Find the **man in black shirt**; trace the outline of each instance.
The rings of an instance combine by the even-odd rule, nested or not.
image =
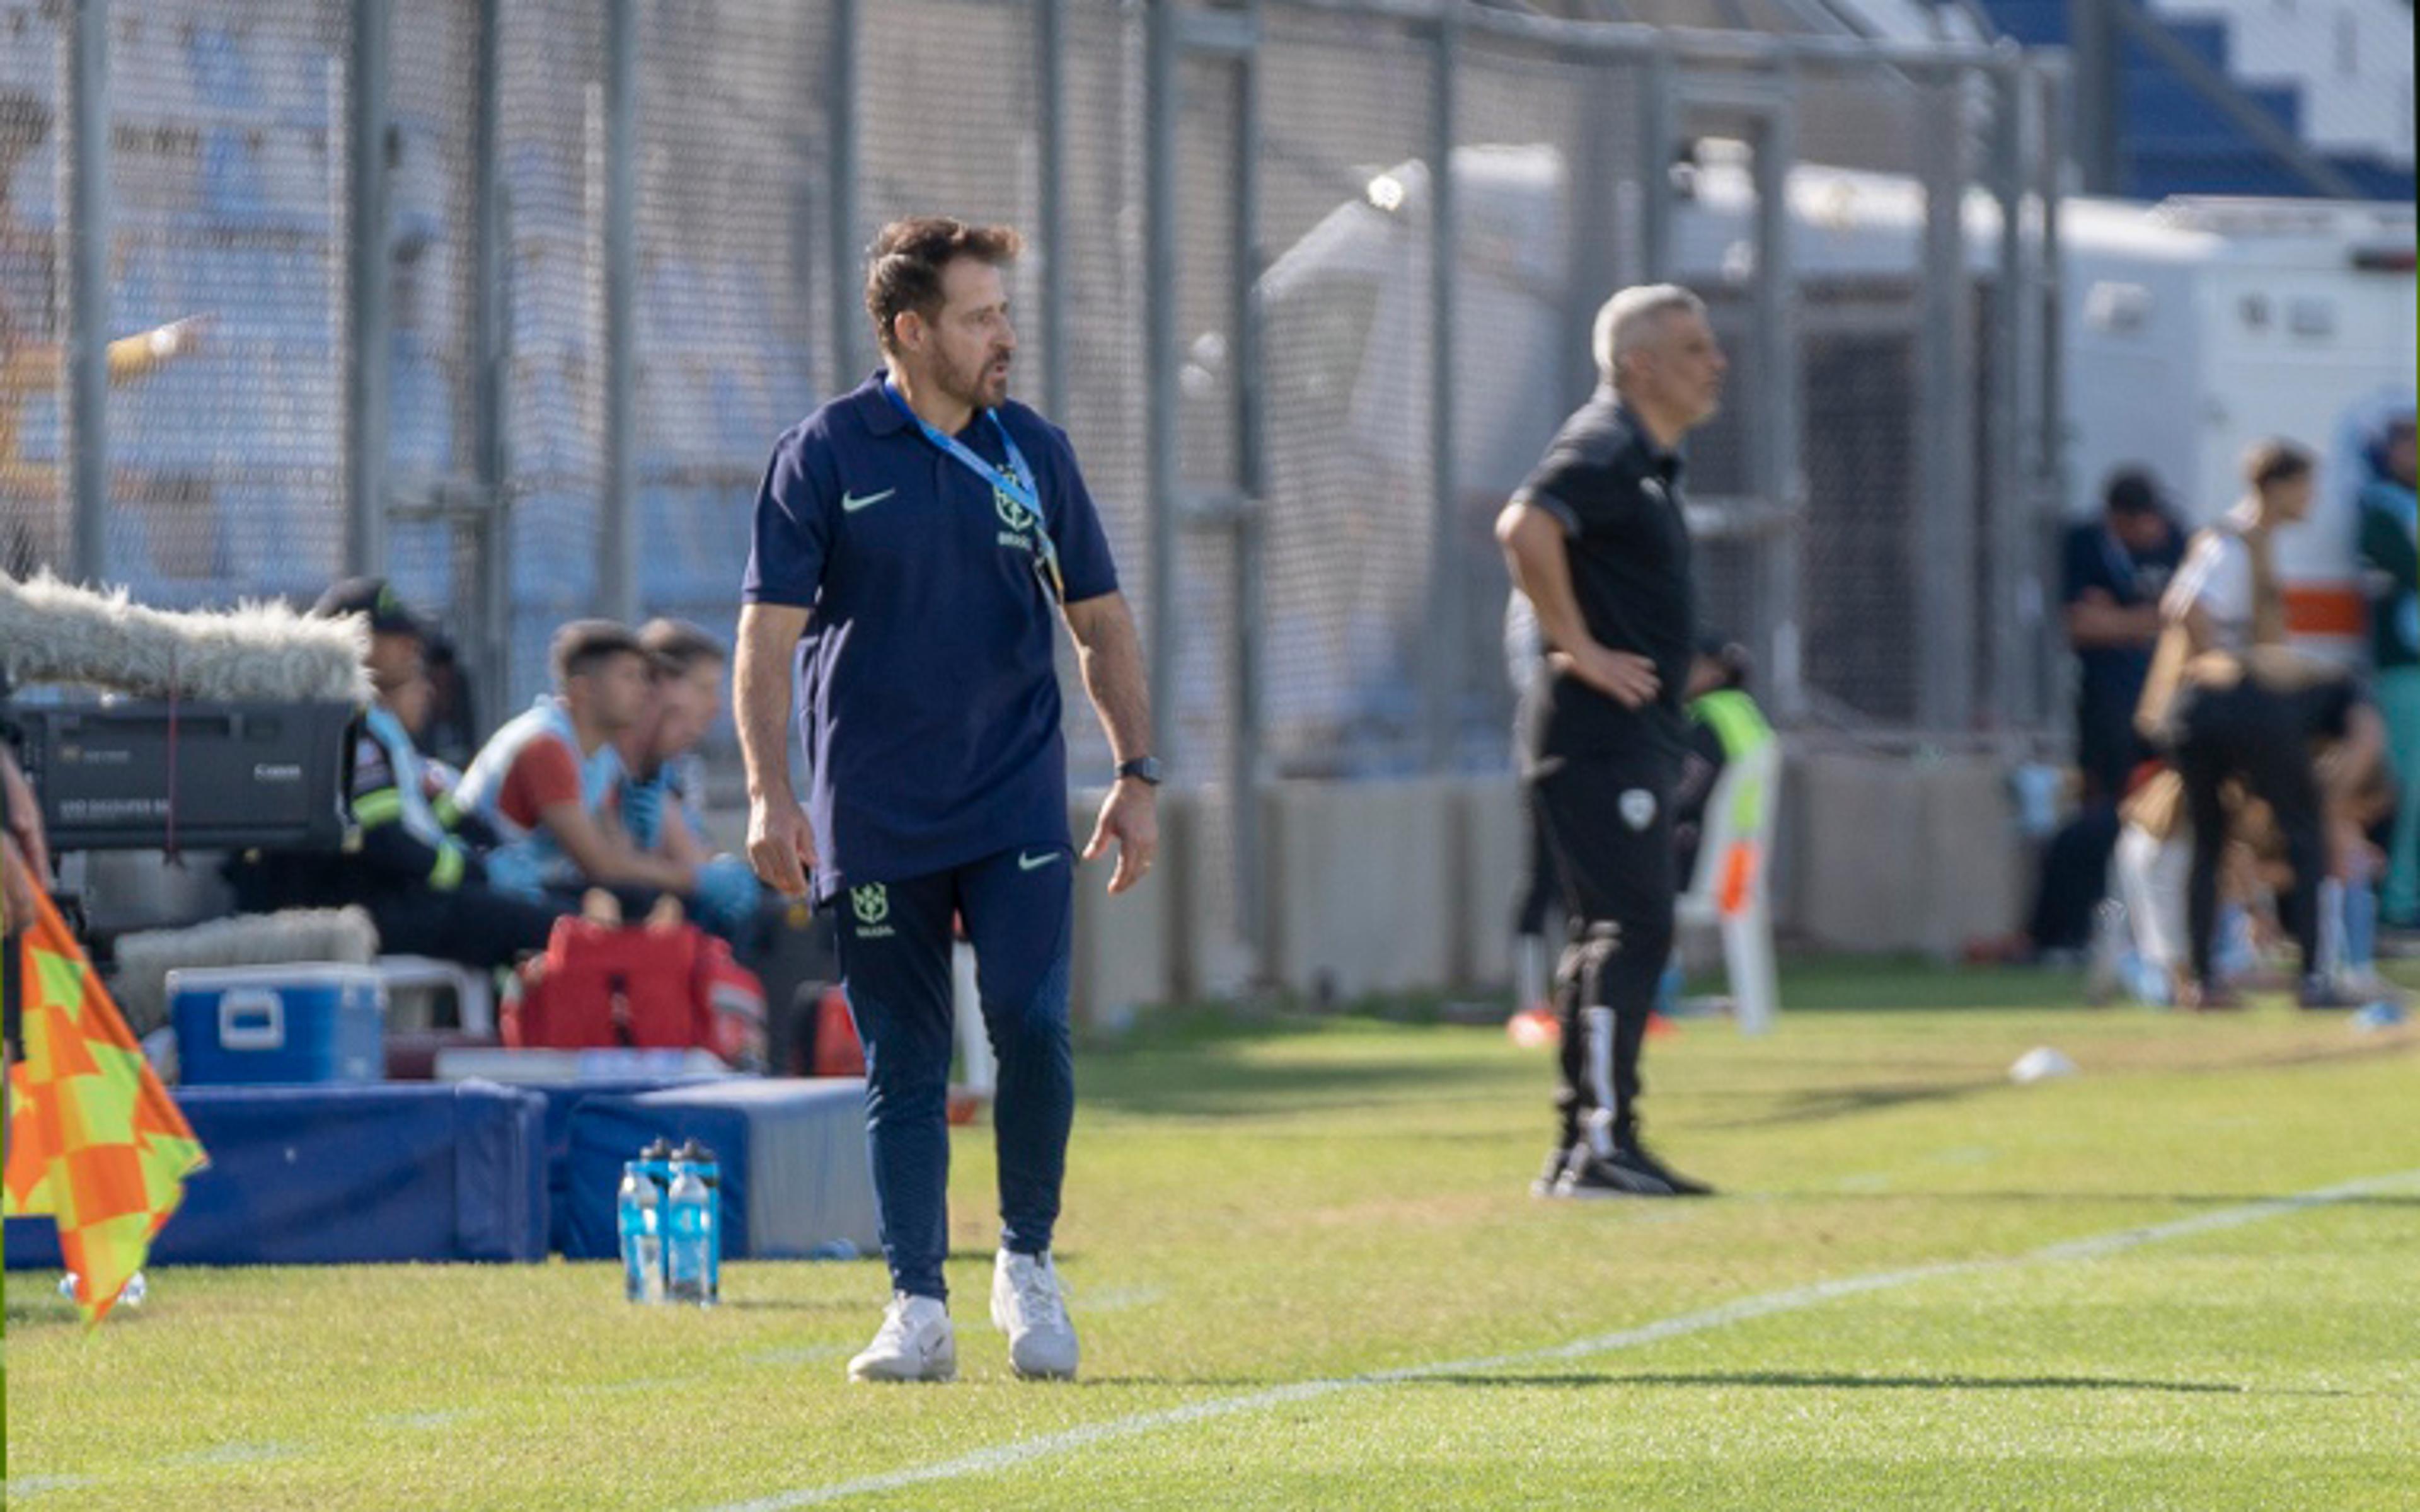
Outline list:
[[[1567,423],[1497,525],[1515,582],[1537,610],[1546,669],[1526,702],[1524,779],[1541,810],[1564,890],[1571,934],[1556,984],[1563,1032],[1559,1139],[1536,1190],[1563,1196],[1699,1195],[1709,1189],[1664,1167],[1639,1143],[1637,1109],[1641,1041],[1672,940],[1676,887],[1670,808],[1686,739],[1683,704],[1694,644],[1691,548],[1681,496],[1678,442],[1716,411],[1727,363],[1697,297],[1672,285],[1621,290],[1597,315],[1593,344],[1603,386]]]
[[[2149,755],[2135,732],[2134,717],[2161,630],[2160,597],[2183,558],[2184,537],[2161,504],[2155,483],[2147,471],[2128,467],[2112,474],[2105,485],[2103,517],[2071,527],[2064,542],[2063,590],[2066,625],[2078,663],[2078,757],[2088,802],[2114,802],[2124,795],[2128,776]]]

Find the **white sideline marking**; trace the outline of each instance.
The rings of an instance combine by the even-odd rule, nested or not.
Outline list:
[[[0,1489],[7,1496],[27,1498],[50,1491],[78,1489],[95,1484],[95,1477],[85,1475],[62,1474],[58,1475],[33,1475],[15,1477],[0,1483]]]
[[[1342,1378],[1314,1380],[1130,1415],[979,1450],[937,1463],[717,1506],[710,1512],[780,1512],[934,1482],[991,1473],[1115,1440],[1370,1387],[1552,1363],[1637,1348],[1659,1341],[1948,1275],[1986,1272],[2038,1262],[2096,1258],[2162,1241],[2231,1227],[2393,1189],[2420,1180],[2420,1170],[2364,1179],[2164,1223],[2063,1242],[2019,1255],[1941,1262],[1826,1281],[1755,1296],[1606,1334],[1513,1353],[1430,1364]]]

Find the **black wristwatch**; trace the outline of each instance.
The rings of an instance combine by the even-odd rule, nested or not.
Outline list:
[[[1131,759],[1119,764],[1115,770],[1116,777],[1121,779],[1131,778],[1155,788],[1162,784],[1164,773],[1161,764],[1154,757],[1146,755]]]

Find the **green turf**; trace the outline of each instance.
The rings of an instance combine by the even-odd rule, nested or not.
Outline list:
[[[2420,1179],[2348,1200],[2084,1257],[2024,1257],[2046,1245],[2420,1167],[2420,1036],[2370,1036],[2274,1005],[2230,1019],[2002,1005],[2062,993],[2068,980],[1859,965],[1793,977],[1792,999],[1887,1007],[1794,1013],[1761,1041],[1705,1021],[1651,1047],[1651,1130],[1669,1156],[1735,1194],[1706,1203],[1544,1204],[1525,1195],[1545,1134],[1546,1062],[1489,1029],[1346,1019],[1177,1020],[1088,1055],[1062,1254],[1087,1353],[1080,1386],[1016,1383],[986,1322],[988,1134],[964,1133],[953,1187],[962,1381],[947,1389],[848,1387],[842,1362],[869,1334],[885,1286],[875,1263],[732,1265],[726,1307],[708,1314],[626,1307],[609,1265],[155,1273],[150,1302],[85,1336],[43,1274],[9,1278],[8,1501],[58,1508],[712,1508],[910,1469],[1137,1415],[1375,1371],[1482,1364],[1102,1436],[959,1478],[847,1499],[848,1506],[1118,1509],[1208,1507],[2420,1507]],[[1489,1362],[1819,1282],[1954,1261],[1984,1262],[1613,1350]],[[2068,1050],[2086,1073],[2070,1082],[2013,1088],[2008,1063],[2040,1042]]]

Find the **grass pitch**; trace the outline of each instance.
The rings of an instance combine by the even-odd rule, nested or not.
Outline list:
[[[850,1387],[842,1365],[870,1334],[886,1288],[877,1262],[732,1264],[717,1312],[631,1309],[610,1265],[154,1272],[149,1301],[85,1336],[48,1274],[8,1278],[8,1501],[46,1509],[621,1508],[1264,1508],[2420,1507],[2420,1035],[2368,1036],[2273,1003],[2245,1016],[2201,1019],[2060,1007],[2064,980],[1819,966],[1792,976],[1779,1031],[1757,1041],[1708,1022],[1650,1045],[1650,1133],[1672,1162],[1730,1194],[1706,1203],[1541,1203],[1525,1191],[1546,1144],[1549,1065],[1493,1030],[1362,1019],[1171,1020],[1078,1061],[1083,1091],[1061,1253],[1087,1356],[1077,1386],[1017,1383],[985,1317],[991,1230],[988,1133],[963,1131],[952,1184],[962,1380],[949,1388]],[[2046,1042],[2082,1064],[2076,1080],[2011,1087],[2008,1064]]]

